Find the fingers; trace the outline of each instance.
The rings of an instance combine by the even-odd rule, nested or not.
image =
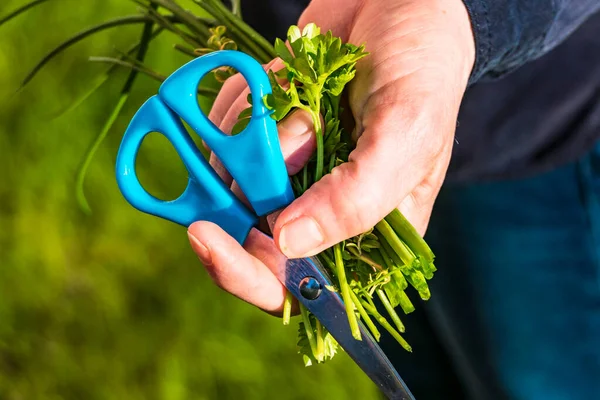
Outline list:
[[[278,278],[284,279],[286,257],[279,251],[272,239],[264,235],[256,229],[252,229],[243,247],[216,225],[212,223],[200,221],[191,225],[188,230],[191,246],[202,262],[213,280],[218,286],[241,299],[275,315],[279,315],[282,309],[286,291]],[[288,116],[278,127],[280,144],[289,173],[297,173],[309,159],[314,150],[315,142],[312,120],[306,111],[296,111]],[[236,185],[232,188],[239,196],[243,196]],[[295,307],[292,312],[297,313]]]
[[[301,110],[296,110],[289,115],[278,124],[279,140],[282,153],[286,164],[288,175],[292,176],[299,172],[308,161],[314,151],[316,144],[314,127],[311,115],[307,111]]]
[[[249,253],[219,227],[213,223],[201,221],[191,225],[188,230],[188,234],[191,246],[205,267],[209,275],[218,286],[239,298],[260,308],[272,314],[277,314],[281,311],[286,292],[285,288],[273,272],[261,261]],[[250,245],[260,249],[266,246],[258,239],[250,240]],[[279,264],[277,260],[270,259],[270,263],[275,269]],[[253,230],[255,237],[258,231]]]

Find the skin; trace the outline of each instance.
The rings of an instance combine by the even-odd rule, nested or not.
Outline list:
[[[215,283],[228,292],[272,314],[280,314],[286,290],[276,277],[286,256],[292,258],[314,255],[334,244],[368,230],[395,208],[399,209],[421,234],[425,233],[435,199],[443,182],[451,155],[458,112],[474,62],[474,41],[467,12],[461,0],[313,0],[299,19],[300,29],[310,21],[355,45],[365,43],[370,55],[358,63],[356,77],[349,86],[349,104],[356,124],[354,129],[357,145],[348,162],[334,169],[278,215],[269,218],[275,243],[253,229],[243,248],[213,223],[198,221],[187,229],[191,245]],[[296,111],[278,124],[281,145],[290,176],[299,171],[314,150],[315,142],[310,116]],[[225,132],[229,132],[235,123],[239,112],[246,107],[247,88],[242,76],[233,76],[225,85],[211,111],[210,119]],[[241,193],[214,155],[210,162],[243,200]],[[276,70],[281,67],[281,61],[275,60],[264,67]]]

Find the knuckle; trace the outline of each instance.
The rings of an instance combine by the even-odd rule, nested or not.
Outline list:
[[[414,204],[417,209],[428,209],[432,206],[434,199],[439,191],[440,185],[431,179],[426,179],[414,188],[410,195]]]
[[[231,265],[236,265],[239,261],[239,257],[235,254],[228,253],[224,257],[220,257],[210,266],[205,267],[207,272],[215,284],[220,288],[230,293],[229,287],[231,286],[231,282],[235,280],[235,277],[231,275],[229,271]]]
[[[443,154],[446,147],[446,141],[443,135],[428,135],[424,140],[423,145],[425,152],[431,160],[435,160]]]

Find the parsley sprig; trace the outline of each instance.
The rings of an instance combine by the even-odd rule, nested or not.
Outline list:
[[[339,142],[339,100],[345,85],[354,78],[356,62],[367,55],[364,46],[357,47],[351,44],[342,43],[341,39],[332,35],[331,31],[321,35],[320,29],[314,24],[308,24],[302,32],[297,26],[291,26],[288,31],[288,41],[291,51],[281,39],[276,39],[275,50],[279,58],[283,61],[285,68],[277,72],[279,77],[286,78],[290,86],[286,91],[278,82],[273,71],[269,72],[274,94],[267,96],[266,105],[274,110],[274,118],[279,121],[285,117],[292,109],[298,108],[310,112],[317,136],[316,165],[314,171],[314,181],[318,181],[324,174],[324,158],[335,156],[335,141]],[[320,117],[324,110],[325,124],[329,129],[327,137],[325,137]],[[324,137],[330,140],[327,155],[324,146]],[[335,159],[329,164],[330,170],[335,164]],[[304,191],[307,185],[303,185]]]

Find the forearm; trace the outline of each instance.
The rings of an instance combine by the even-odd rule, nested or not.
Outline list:
[[[476,42],[476,60],[470,79],[471,84],[483,78],[495,78],[500,77],[526,63],[543,55],[564,40],[591,15],[600,10],[600,1],[596,0],[505,0],[501,1],[485,0],[463,0],[468,10]]]

